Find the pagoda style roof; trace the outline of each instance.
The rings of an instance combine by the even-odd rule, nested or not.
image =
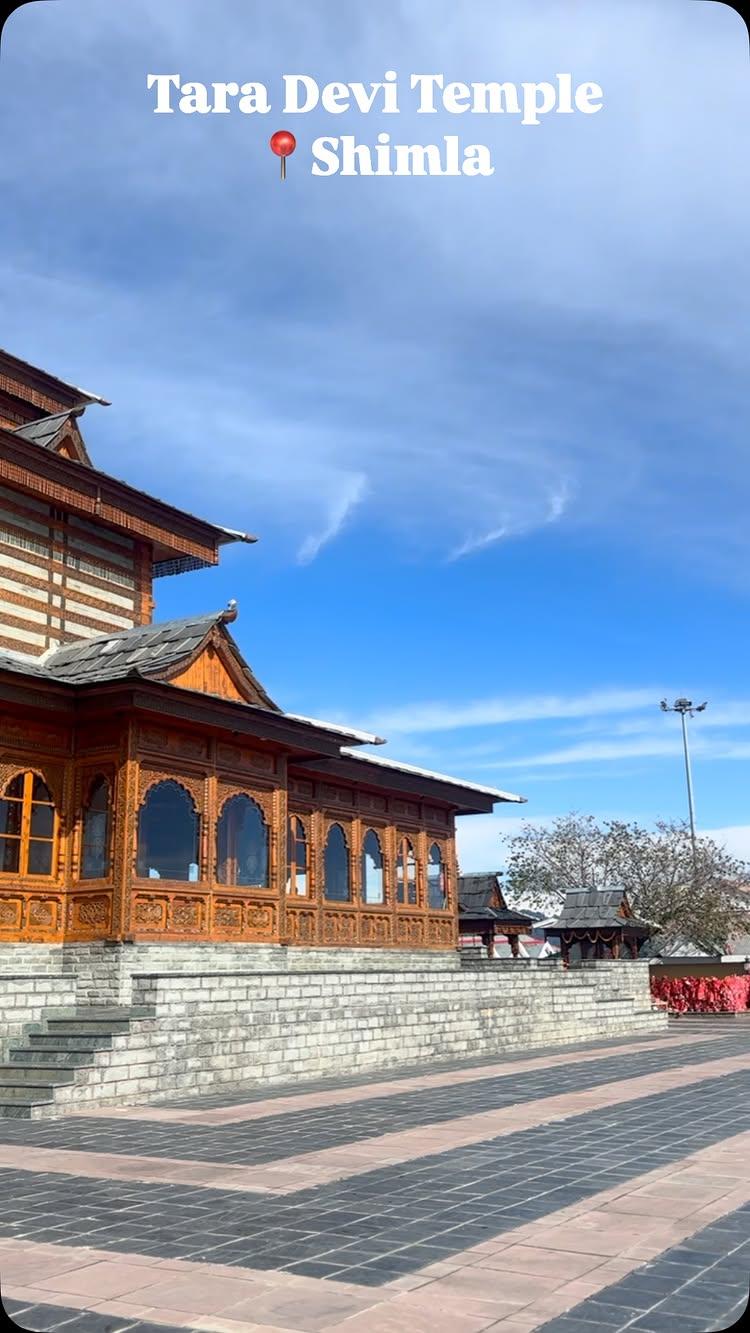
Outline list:
[[[227,610],[165,622],[149,624],[93,638],[57,649],[44,660],[44,668],[53,679],[72,684],[91,684],[104,683],[132,676],[154,679],[168,678],[174,668],[186,666],[195,658],[211,634],[228,620]],[[261,695],[265,706],[279,711],[242,658],[233,640],[226,634],[226,640],[243,672],[253,693]]]
[[[568,890],[560,915],[545,927],[545,934],[557,934],[563,930],[567,931],[617,928],[650,934],[653,926],[634,915],[624,890],[616,888],[607,890],[589,889]]]
[[[51,485],[65,493],[67,507],[79,516],[150,542],[153,549],[153,576],[185,572],[217,563],[219,547],[236,541],[253,543],[258,539],[251,534],[208,521],[150,495],[92,466],[77,424],[72,418],[81,414],[80,409],[38,418],[13,431],[0,425],[0,482],[15,486],[40,499],[48,499]],[[58,451],[57,446],[66,435],[76,446],[73,455]]]
[[[724,951],[718,943],[701,942],[683,935],[670,935],[662,933],[653,936],[640,947],[639,958],[655,961],[664,960],[684,961],[709,960],[719,961]]]
[[[14,387],[17,392],[22,386],[43,393],[63,406],[85,405],[95,403],[105,406],[111,405],[107,399],[76,386],[16,356],[4,349],[0,349],[0,368],[6,377],[19,381]]]
[[[502,890],[499,872],[477,872],[459,875],[458,885],[459,915],[467,919],[484,919],[502,923],[531,927],[533,918],[527,914],[508,907]]]

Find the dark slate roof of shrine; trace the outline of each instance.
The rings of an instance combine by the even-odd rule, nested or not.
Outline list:
[[[532,918],[525,913],[504,907],[492,907],[493,896],[498,892],[501,903],[505,901],[500,884],[498,872],[476,872],[459,876],[459,911],[461,915],[478,919],[486,919],[509,923],[530,922]]]
[[[561,929],[571,930],[580,929],[623,927],[652,929],[647,923],[633,915],[628,916],[622,909],[627,900],[624,889],[611,889],[605,890],[588,889],[584,890],[568,890],[560,915],[545,929],[550,931]]]
[[[691,959],[704,959],[717,960],[722,956],[723,950],[719,944],[703,943],[682,935],[668,935],[663,933],[654,936],[643,944],[639,951],[639,958],[672,960]]]

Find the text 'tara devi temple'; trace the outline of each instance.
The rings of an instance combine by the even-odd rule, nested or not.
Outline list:
[[[454,837],[455,815],[491,811],[494,803],[522,798],[358,752],[377,737],[283,712],[248,668],[228,628],[234,609],[153,624],[152,580],[216,564],[222,544],[253,538],[200,520],[95,469],[79,429],[82,413],[99,399],[7,354],[0,357],[0,938],[12,941],[170,940],[449,949],[457,946],[457,870]]]

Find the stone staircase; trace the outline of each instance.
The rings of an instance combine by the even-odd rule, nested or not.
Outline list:
[[[153,1016],[153,1010],[145,1007],[119,1007],[87,1006],[52,1011],[39,1022],[30,1025],[24,1037],[10,1041],[7,1061],[0,1065],[0,1118],[34,1118],[54,1111],[56,1089],[76,1081],[76,1071],[95,1067],[97,1052],[111,1049],[114,1035],[128,1034],[132,1019]]]

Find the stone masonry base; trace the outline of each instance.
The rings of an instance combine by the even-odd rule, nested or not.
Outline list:
[[[98,1106],[134,1104],[203,1091],[222,1092],[247,1084],[265,1086],[334,1075],[365,1073],[423,1063],[492,1056],[497,1053],[665,1031],[666,1015],[652,1008],[647,963],[626,961],[598,963],[565,972],[558,963],[510,962],[465,969],[455,955],[411,954],[393,951],[262,950],[248,954],[252,947],[184,945],[56,946],[0,946],[0,1033],[6,1044],[47,1012],[97,1004],[147,1006],[150,1016],[132,1018],[128,1032],[114,1035],[110,1049],[94,1051],[92,1066],[75,1070],[75,1081],[57,1089],[53,1106],[37,1113],[52,1114]]]

